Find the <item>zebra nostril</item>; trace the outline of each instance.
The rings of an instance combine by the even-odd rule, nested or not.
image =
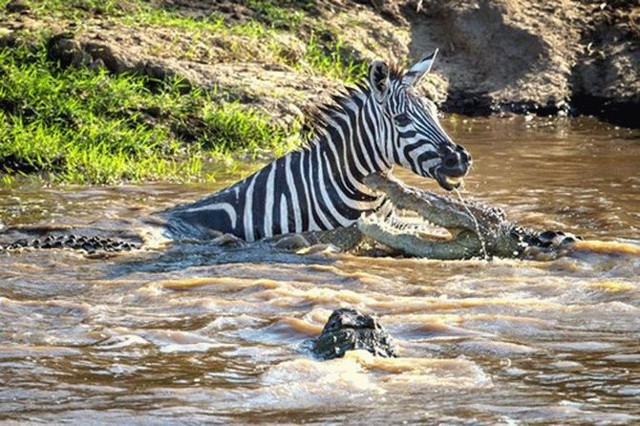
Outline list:
[[[454,168],[458,166],[459,162],[459,158],[458,154],[454,152],[447,155],[444,159],[443,163],[446,168]]]
[[[471,163],[472,159],[471,155],[465,148],[460,145],[456,145],[456,152],[459,153],[460,157],[460,162],[466,164]]]

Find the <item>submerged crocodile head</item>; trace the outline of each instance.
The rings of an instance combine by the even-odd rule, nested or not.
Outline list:
[[[397,357],[396,349],[391,338],[382,326],[371,316],[363,314],[354,309],[344,308],[335,310],[330,316],[320,336],[311,341],[311,350],[318,358],[326,360],[343,357],[347,351],[362,349],[381,357]]]

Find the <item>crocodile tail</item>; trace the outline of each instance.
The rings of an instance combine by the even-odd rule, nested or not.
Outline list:
[[[71,234],[51,236],[29,239],[24,238],[5,245],[0,244],[0,252],[16,250],[25,248],[42,249],[52,249],[65,248],[84,251],[90,254],[97,252],[117,252],[128,251],[140,248],[140,244],[116,239],[98,236],[82,236]]]

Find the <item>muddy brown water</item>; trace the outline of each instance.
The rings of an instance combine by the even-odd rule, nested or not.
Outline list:
[[[256,244],[239,250],[194,243],[171,244],[151,238],[147,250],[98,259],[67,250],[44,250],[0,255],[0,421],[136,424],[292,422],[499,424],[537,423],[638,423],[640,414],[640,257],[631,255],[583,254],[548,262],[504,260],[434,261],[421,259],[367,258],[341,254],[298,255]],[[445,119],[450,135],[473,152],[475,164],[463,195],[505,208],[509,217],[525,225],[570,231],[588,238],[640,245],[640,133],[587,120]],[[106,187],[41,187],[24,183],[0,189],[0,220],[5,224],[90,225],[118,231],[126,229],[156,237],[139,219],[179,201],[194,199],[239,177],[229,176],[212,186],[162,185]],[[397,341],[403,358],[379,361],[359,352],[340,360],[321,362],[312,359],[300,343],[318,333],[333,308],[352,307],[377,315]],[[410,184],[436,189],[432,183],[398,172]]]

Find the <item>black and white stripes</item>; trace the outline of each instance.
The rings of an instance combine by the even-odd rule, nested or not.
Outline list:
[[[205,231],[209,229],[233,234],[248,241],[252,241],[281,234],[332,229],[351,225],[365,212],[378,209],[385,201],[364,185],[362,179],[371,173],[390,170],[393,164],[399,164],[421,175],[436,179],[444,189],[452,189],[467,172],[471,162],[469,154],[460,146],[453,143],[445,133],[438,122],[434,106],[418,94],[414,87],[429,70],[436,52],[420,60],[404,74],[390,70],[382,61],[374,61],[370,67],[368,83],[349,90],[344,96],[334,97],[335,103],[322,109],[308,146],[279,158],[258,172],[226,189],[191,204],[181,206],[170,212],[172,219],[181,221]]]

